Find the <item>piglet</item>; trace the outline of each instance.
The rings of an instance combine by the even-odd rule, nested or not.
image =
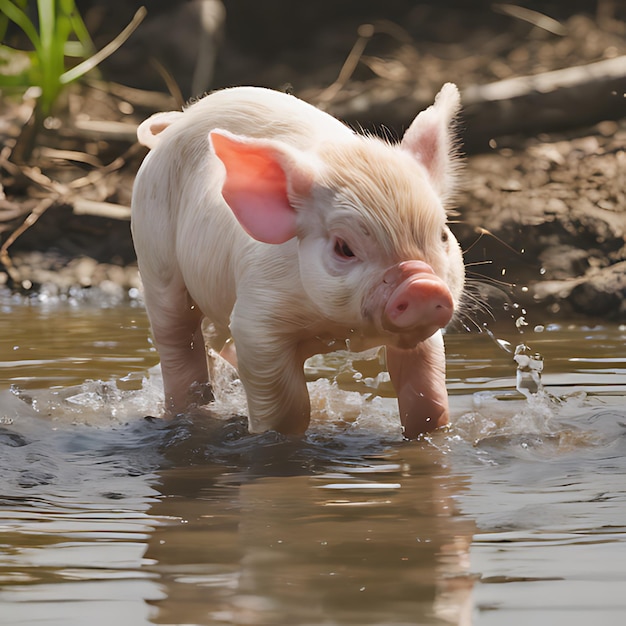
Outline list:
[[[145,302],[162,367],[167,411],[170,416],[184,410],[190,401],[189,389],[208,382],[206,345],[220,352],[234,340],[239,374],[247,395],[250,432],[275,430],[288,434],[304,433],[310,421],[310,403],[302,366],[308,357],[347,346],[355,352],[384,344],[390,377],[399,399],[400,418],[408,439],[448,423],[444,346],[441,331],[453,316],[463,289],[464,267],[459,246],[446,224],[445,204],[453,190],[455,164],[450,128],[461,102],[456,86],[446,83],[432,106],[419,114],[397,144],[356,133],[335,118],[293,96],[262,88],[238,87],[212,93],[182,111],[156,114],[139,126],[138,140],[151,149],[137,174],[132,201],[132,231],[145,293]]]

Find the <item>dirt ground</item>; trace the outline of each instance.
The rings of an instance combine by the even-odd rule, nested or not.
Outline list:
[[[356,126],[398,137],[417,112],[429,104],[443,82],[457,82],[466,108],[458,127],[465,155],[462,191],[451,221],[466,253],[470,313],[475,299],[489,303],[494,312],[513,303],[562,316],[625,320],[626,316],[626,6],[619,2],[535,2],[530,13],[513,6],[455,2],[424,3],[390,2],[384,14],[364,2],[361,9],[325,15],[326,3],[321,3],[316,14],[295,17],[291,28],[271,20],[271,9],[250,19],[251,6],[277,7],[281,2],[251,4],[241,0],[227,3],[226,21],[216,40],[217,57],[210,88],[239,84],[253,84],[290,90]],[[128,219],[132,181],[146,150],[134,143],[134,127],[154,111],[178,108],[181,95],[147,91],[141,81],[134,81],[133,48],[116,52],[116,61],[103,68],[103,75],[68,90],[56,113],[37,137],[35,150],[27,164],[14,162],[14,147],[32,110],[32,101],[4,96],[1,103],[0,208],[2,280],[8,289],[37,294],[43,288],[60,294],[77,287],[117,289],[120,294],[139,289]],[[518,77],[543,77],[549,85],[572,79],[549,72],[588,65],[619,67],[616,75],[590,79],[584,71],[573,75],[577,86],[554,90],[532,84],[526,95],[519,95]],[[508,97],[490,99],[486,85],[498,87]],[[176,77],[176,66],[166,69]]]

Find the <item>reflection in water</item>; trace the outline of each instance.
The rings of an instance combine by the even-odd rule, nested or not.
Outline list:
[[[162,592],[145,570],[145,543],[157,521],[147,512],[158,493],[151,485],[155,481],[156,455],[136,444],[147,441],[141,423],[123,431],[109,431],[105,434],[91,427],[60,427],[36,414],[5,391],[0,398],[4,425],[0,429],[0,466],[4,469],[0,491],[0,624],[26,624],[138,624],[147,623],[147,610],[141,599],[162,597]]]
[[[624,562],[626,558],[626,408],[625,328],[546,327],[542,332],[525,331],[524,341],[533,351],[506,352],[485,335],[448,335],[447,344],[453,425],[421,442],[402,443],[394,402],[386,397],[388,380],[380,372],[380,358],[309,362],[310,379],[339,365],[337,379],[310,382],[314,413],[313,427],[304,439],[246,434],[242,390],[226,371],[220,381],[215,406],[197,409],[168,423],[149,417],[161,413],[161,385],[143,311],[120,307],[110,310],[20,308],[19,330],[15,328],[15,307],[0,312],[0,454],[0,624],[217,624],[477,624],[582,623],[621,624],[626,610]],[[543,370],[533,366],[535,350],[543,354]]]
[[[15,553],[0,557],[0,576],[5,584],[0,599],[12,624],[53,616],[61,623],[82,623],[90,603],[100,603],[109,623],[112,615],[126,623],[205,624],[359,623],[384,624],[390,614],[407,623],[417,618],[432,623],[469,623],[471,581],[467,556],[473,530],[472,520],[458,515],[455,500],[465,487],[465,478],[450,474],[444,454],[427,442],[398,446],[371,432],[346,434],[336,442],[322,426],[311,439],[289,439],[274,433],[247,436],[243,419],[216,420],[207,414],[181,417],[169,424],[151,419],[136,419],[124,425],[97,428],[46,421],[8,391],[0,399],[4,411],[20,415],[3,431],[2,466],[12,468],[2,495],[2,524]],[[153,609],[140,612],[136,599],[148,600]]]
[[[152,512],[173,521],[154,530],[146,555],[166,586],[168,600],[156,602],[159,612],[153,619],[156,623],[173,624],[182,614],[189,623],[302,624],[306,623],[385,624],[391,615],[397,623],[470,623],[469,593],[472,586],[467,555],[473,529],[472,520],[459,516],[454,500],[464,488],[464,478],[450,476],[441,453],[426,443],[384,453],[372,441],[358,449],[360,444],[337,450],[312,444],[278,441],[273,444],[271,457],[243,449],[238,465],[223,467],[202,466],[161,472],[163,497]]]

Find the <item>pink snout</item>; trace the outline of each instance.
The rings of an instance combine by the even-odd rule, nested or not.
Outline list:
[[[421,327],[430,327],[443,328],[448,324],[452,317],[454,310],[454,302],[450,291],[445,283],[437,276],[429,265],[421,261],[406,261],[387,271],[383,280],[387,284],[396,282],[397,286],[391,294],[384,308],[383,317],[383,325],[387,330],[408,331]]]

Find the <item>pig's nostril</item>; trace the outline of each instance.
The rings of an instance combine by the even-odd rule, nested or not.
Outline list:
[[[408,306],[408,303],[404,302],[397,305],[396,310],[400,313],[401,313],[407,310]]]

